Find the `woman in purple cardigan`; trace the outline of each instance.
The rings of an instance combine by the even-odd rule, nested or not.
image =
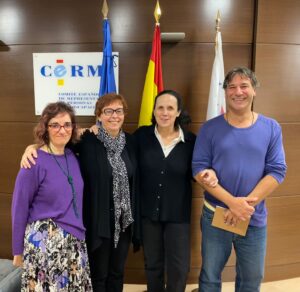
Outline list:
[[[34,132],[36,141],[39,147],[38,152],[39,158],[30,169],[21,169],[16,179],[12,205],[12,221],[14,265],[23,267],[22,280],[22,291],[92,291],[87,253],[85,241],[85,230],[82,220],[82,208],[83,182],[76,156],[65,146],[77,136],[74,111],[70,106],[62,102],[56,102],[48,105],[44,110]]]

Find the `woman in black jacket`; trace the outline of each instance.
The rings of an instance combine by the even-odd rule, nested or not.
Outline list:
[[[192,179],[191,161],[195,140],[195,135],[185,130],[183,126],[191,120],[183,109],[182,98],[176,91],[166,90],[157,95],[154,106],[152,121],[152,126],[145,126],[138,129],[134,134],[138,145],[138,158],[140,174],[140,191],[142,226],[142,236],[148,292],[184,292],[189,269],[190,253],[190,224],[192,193],[191,183]],[[207,175],[214,175],[207,171]],[[212,177],[212,182],[216,178]],[[165,274],[167,279],[165,282]]]
[[[139,226],[137,186],[137,170],[136,149],[132,136],[122,131],[122,127],[127,109],[127,104],[124,98],[120,95],[114,93],[105,95],[98,99],[95,109],[99,130],[97,134],[87,131],[82,135],[81,140],[77,145],[81,170],[84,182],[83,217],[86,229],[86,240],[88,248],[92,282],[94,291],[108,292],[113,291],[122,291],[125,264],[131,239],[137,245],[139,238]]]

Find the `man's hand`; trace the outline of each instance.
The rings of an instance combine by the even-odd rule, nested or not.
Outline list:
[[[210,169],[206,169],[202,171],[199,174],[198,178],[199,178],[201,183],[208,186],[213,187],[215,187],[218,183],[218,179],[214,170]]]
[[[36,164],[35,160],[37,157],[37,145],[35,144],[31,144],[33,145],[29,145],[25,150],[24,154],[23,154],[21,159],[20,166],[22,168],[29,169],[31,168],[31,164],[35,165]]]
[[[23,256],[21,255],[15,255],[13,259],[13,265],[18,267],[22,267],[23,265]]]
[[[235,217],[239,220],[245,221],[245,220],[250,218],[255,211],[255,209],[251,204],[255,203],[257,200],[257,198],[241,197],[232,197],[232,198],[228,204],[229,209],[234,217]],[[225,221],[229,220],[229,218]]]

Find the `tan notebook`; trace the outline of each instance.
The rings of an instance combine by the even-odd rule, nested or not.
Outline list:
[[[226,210],[227,209],[217,206],[216,207],[212,223],[212,226],[241,235],[241,236],[245,236],[249,223],[250,219],[249,219],[245,221],[238,221],[238,223],[234,226],[228,225],[224,223],[224,213]]]

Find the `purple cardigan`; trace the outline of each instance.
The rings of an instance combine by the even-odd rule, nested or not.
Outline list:
[[[35,221],[50,218],[63,229],[82,241],[85,237],[85,230],[82,220],[82,210],[83,182],[80,171],[78,161],[70,149],[65,149],[70,174],[73,178],[76,195],[77,208],[79,213],[79,218],[76,217],[73,207],[72,200],[72,190],[67,178],[60,168],[52,155],[41,150],[38,150],[38,158],[35,165],[28,169],[20,169],[16,179],[12,204],[12,228],[13,250],[13,255],[19,255],[23,253],[23,245],[26,225]],[[66,173],[67,171],[66,161],[64,155],[55,155],[57,160],[63,168]]]

